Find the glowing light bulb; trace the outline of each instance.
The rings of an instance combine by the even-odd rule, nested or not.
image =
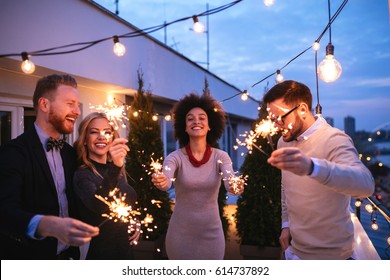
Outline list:
[[[31,74],[35,71],[35,67],[34,63],[29,60],[28,55],[26,52],[24,52],[20,55],[22,56],[23,63],[22,61],[21,67],[22,71],[27,74]]]
[[[114,36],[113,39],[114,42],[113,51],[117,56],[122,56],[126,53],[126,49],[124,45],[123,44],[119,42],[119,40],[118,36]]]
[[[360,207],[362,205],[362,201],[360,199],[356,199],[355,204],[356,207]]]
[[[373,208],[371,204],[367,204],[365,207],[366,210],[370,213],[374,212],[373,211]]]
[[[276,72],[277,74],[275,78],[275,80],[278,84],[279,83],[283,82],[284,78],[280,71],[281,70],[277,70]]]
[[[197,34],[201,34],[204,33],[205,29],[204,25],[200,22],[199,21],[197,16],[193,16],[193,19],[194,23],[193,28],[194,32],[199,33]]]
[[[318,69],[319,78],[325,82],[330,83],[328,82],[333,82],[335,81],[341,76],[342,70],[341,64],[334,58],[334,46],[330,43],[329,43],[326,48],[326,56],[324,60],[319,64]]]
[[[170,121],[171,119],[171,114],[170,116],[169,114],[164,117],[164,118],[166,121]]]
[[[312,46],[312,48],[314,51],[318,51],[320,48],[320,43],[316,41],[315,41]]]
[[[373,230],[378,230],[378,223],[377,225],[376,220],[373,220],[373,222],[371,226]]]
[[[275,4],[276,0],[263,0],[263,2],[266,7],[270,7]]]
[[[247,100],[249,95],[247,91],[245,89],[241,96],[241,98],[244,102],[245,101]]]
[[[152,118],[153,121],[157,121],[158,119],[158,115],[153,115]]]

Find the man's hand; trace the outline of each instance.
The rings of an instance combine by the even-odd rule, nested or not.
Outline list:
[[[70,218],[65,218],[54,216],[44,216],[41,220],[38,226],[37,230],[36,235],[42,237],[54,237],[66,244],[73,246],[80,246],[90,241],[91,241],[92,237],[99,235],[99,228],[87,224],[76,219]]]

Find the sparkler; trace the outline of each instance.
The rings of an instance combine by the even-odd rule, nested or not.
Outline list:
[[[234,194],[238,194],[242,192],[245,186],[246,185],[247,185],[246,181],[248,177],[248,175],[240,175],[238,176],[233,174],[229,174],[231,175],[227,178],[230,188],[231,187]]]
[[[104,105],[96,105],[98,106],[90,105],[89,107],[90,109],[101,113],[105,113],[110,123],[114,128],[116,130],[120,129],[119,128],[119,123],[124,129],[126,126],[126,124],[129,119],[127,116],[127,112],[130,107],[130,106],[123,104],[124,105],[110,104],[104,103]]]
[[[126,198],[126,194],[123,195],[120,193],[118,188],[114,188],[113,190],[109,192],[108,197],[104,197],[95,194],[95,197],[102,202],[106,204],[109,208],[109,213],[104,213],[101,215],[107,219],[100,223],[98,227],[102,226],[109,220],[116,222],[128,223],[128,233],[130,234],[134,232],[139,228],[140,224],[135,216],[142,214],[137,210],[133,210],[132,207],[125,202]]]
[[[268,157],[270,156],[259,146],[255,144],[258,138],[260,137],[267,138],[268,142],[273,150],[274,150],[274,145],[272,140],[272,136],[278,133],[279,129],[275,126],[275,122],[274,122],[269,118],[260,121],[256,126],[254,131],[252,130],[248,133],[249,132],[244,132],[246,133],[239,135],[245,137],[244,141],[240,141],[239,139],[236,139],[237,143],[242,146],[246,146],[247,149],[251,152],[254,146],[256,148]]]

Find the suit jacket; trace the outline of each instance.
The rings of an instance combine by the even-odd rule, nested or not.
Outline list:
[[[59,207],[56,189],[49,165],[46,158],[45,152],[34,126],[33,128],[0,147],[0,253],[1,259],[56,259],[57,239],[49,237],[41,240],[30,239],[26,234],[28,225],[32,217],[37,214],[59,216]],[[76,154],[73,148],[66,142],[61,152],[65,177],[66,189],[69,206],[69,215],[75,217],[75,211],[73,197],[73,174],[76,168]]]

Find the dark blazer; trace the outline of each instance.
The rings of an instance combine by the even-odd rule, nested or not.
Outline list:
[[[26,231],[31,218],[37,214],[59,216],[59,207],[55,184],[45,154],[45,152],[34,126],[33,128],[0,147],[0,253],[1,259],[56,259],[57,239],[53,238],[45,238],[41,240],[34,240],[26,236]],[[76,168],[76,154],[73,148],[69,144],[65,143],[61,153],[63,163],[69,207],[69,212],[70,216],[75,217],[75,213],[72,184],[73,180],[73,174]]]

